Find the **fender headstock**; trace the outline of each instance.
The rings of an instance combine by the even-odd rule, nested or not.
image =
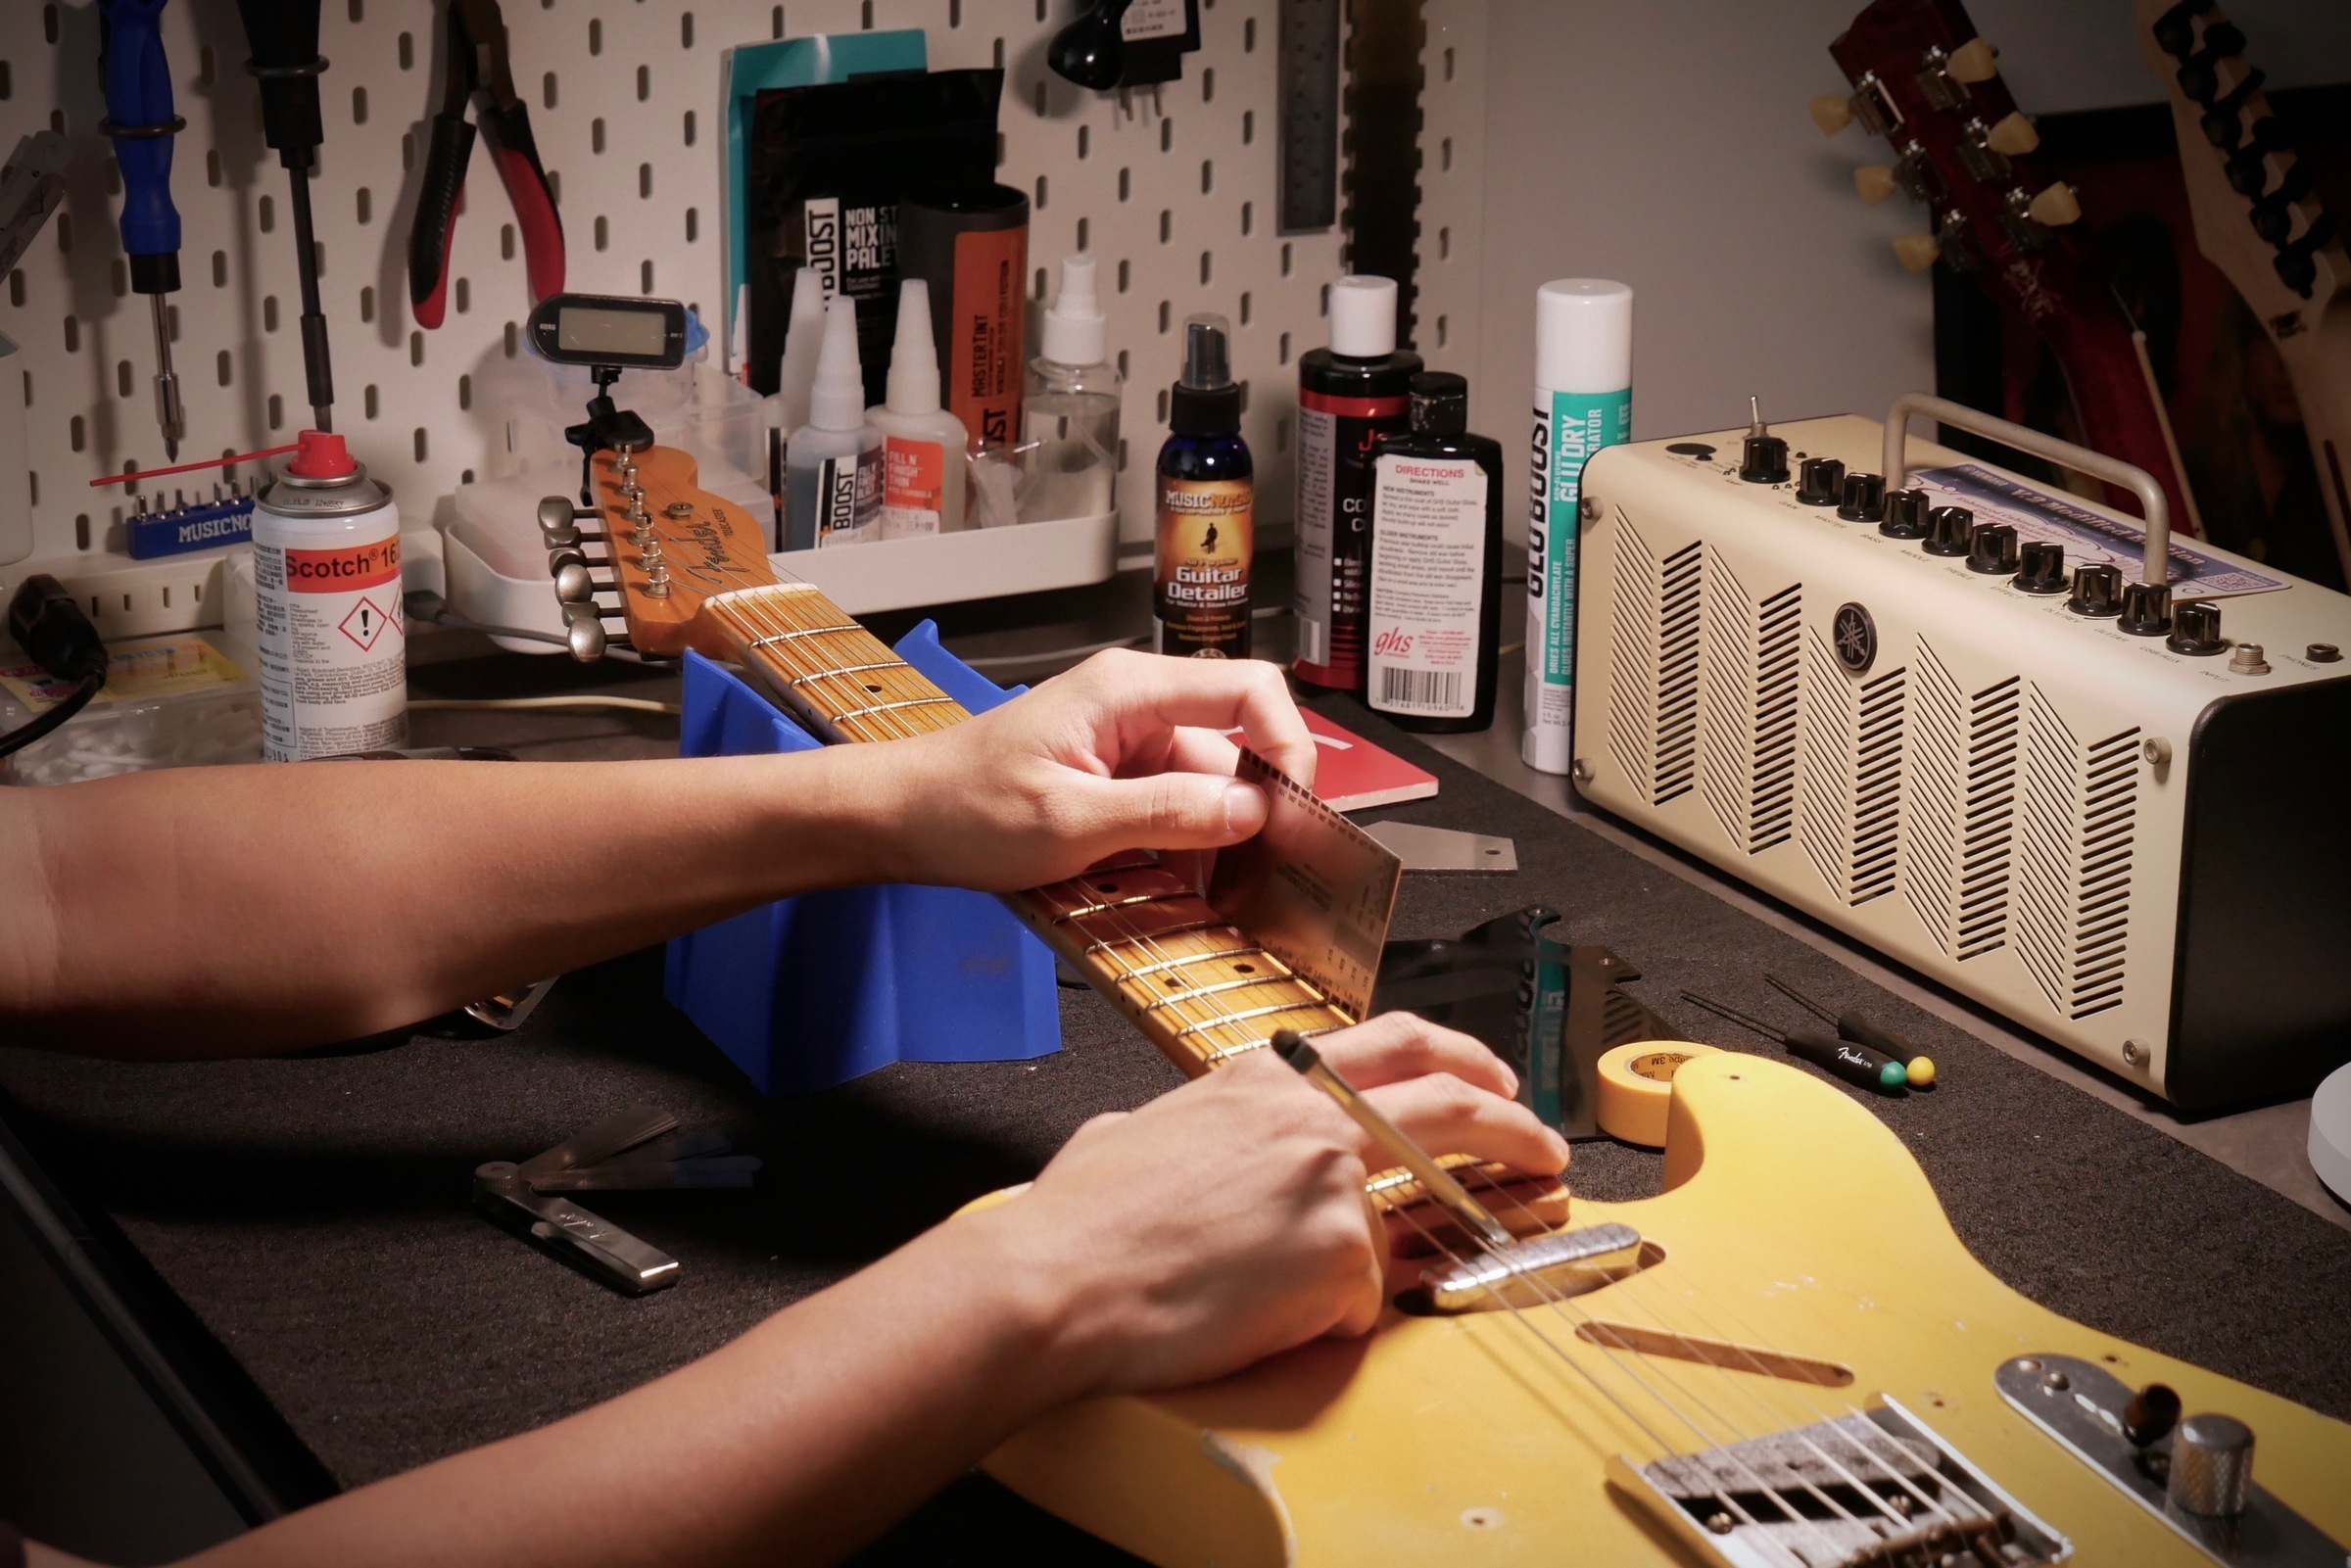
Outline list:
[[[698,489],[696,464],[684,451],[655,445],[631,453],[597,452],[590,466],[590,483],[599,504],[583,509],[567,495],[543,499],[538,517],[557,596],[564,604],[572,654],[585,662],[600,657],[612,638],[604,623],[618,617],[627,644],[643,656],[676,658],[690,648],[728,657],[732,644],[700,612],[705,599],[733,590],[772,585],[778,581],[767,557],[765,535],[751,511]]]

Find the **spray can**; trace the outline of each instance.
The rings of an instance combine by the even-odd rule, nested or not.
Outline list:
[[[402,572],[398,508],[349,453],[340,435],[305,429],[297,451],[259,495],[253,514],[253,546],[264,761],[291,761],[404,745],[407,737]]]
[[[1158,457],[1154,602],[1155,651],[1190,657],[1248,658],[1251,650],[1250,576],[1254,554],[1254,491],[1251,453],[1239,434],[1240,395],[1228,372],[1228,326],[1223,316],[1205,312],[1185,320],[1183,373],[1171,392],[1170,435]]]
[[[1525,709],[1522,760],[1536,771],[1563,775],[1572,769],[1574,643],[1581,472],[1593,451],[1630,440],[1632,290],[1621,283],[1596,279],[1562,279],[1543,284],[1537,294],[1536,380],[1531,438]]]

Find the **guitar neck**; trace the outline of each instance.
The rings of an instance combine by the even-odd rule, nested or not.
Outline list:
[[[1312,1034],[1358,1022],[1237,927],[1219,916],[1195,887],[1139,851],[1104,863],[1076,878],[1007,896],[1006,902],[1057,954],[1124,1012],[1160,1050],[1194,1077],[1244,1052],[1264,1047],[1280,1028]],[[964,721],[970,713],[810,586],[786,584],[728,593],[705,601],[702,610],[774,701],[826,741],[849,743],[911,737]]]

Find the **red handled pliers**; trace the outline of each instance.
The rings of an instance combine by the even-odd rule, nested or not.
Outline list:
[[[515,212],[534,304],[562,291],[565,265],[563,233],[553,198],[529,123],[527,110],[513,87],[505,27],[496,0],[450,0],[448,12],[447,71],[443,103],[433,121],[423,184],[409,237],[409,286],[414,318],[422,328],[437,328],[445,318],[449,281],[449,257],[476,129],[464,117],[475,94],[485,95],[481,118],[501,178]]]

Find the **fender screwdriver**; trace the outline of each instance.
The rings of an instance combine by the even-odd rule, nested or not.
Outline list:
[[[150,297],[159,368],[154,379],[158,418],[168,461],[175,461],[185,431],[184,411],[171,355],[170,318],[165,296],[179,290],[180,218],[172,203],[168,186],[174,136],[186,123],[174,114],[170,74],[158,28],[165,0],[101,0],[103,88],[108,117],[101,129],[113,139],[123,193],[120,226],[132,291]]]
[[[1829,1008],[1779,977],[1765,974],[1766,982],[1836,1027],[1841,1038],[1867,1046],[1905,1066],[1908,1086],[1922,1089],[1935,1083],[1937,1072],[1936,1065],[1905,1037],[1869,1022],[1864,1016],[1853,1013],[1833,1014]]]
[[[1808,1030],[1783,1031],[1716,1001],[1686,990],[1680,993],[1683,999],[1775,1041],[1795,1056],[1811,1063],[1843,1080],[1883,1093],[1901,1094],[1908,1080],[1904,1066],[1867,1046]]]

